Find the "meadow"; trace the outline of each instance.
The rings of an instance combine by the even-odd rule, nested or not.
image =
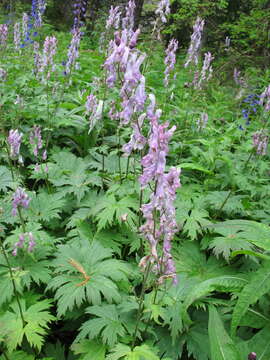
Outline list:
[[[243,69],[235,60],[234,43],[227,37],[220,46],[218,54],[212,55],[202,42],[205,20],[196,16],[190,30],[190,44],[186,48],[163,32],[171,13],[169,0],[159,1],[149,28],[134,29],[134,0],[112,8],[100,21],[98,30],[91,39],[83,23],[84,0],[74,2],[74,20],[71,31],[56,30],[46,19],[46,3],[42,0],[33,0],[31,7],[7,21],[7,17],[0,16],[0,294],[0,360],[269,360],[270,356],[270,227],[269,146],[270,74],[268,70],[251,63]]]

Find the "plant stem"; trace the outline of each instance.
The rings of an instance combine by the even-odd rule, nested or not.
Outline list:
[[[151,263],[149,262],[147,265],[146,270],[144,274],[144,276],[142,288],[139,301],[139,307],[137,315],[135,330],[134,332],[132,346],[131,345],[132,350],[134,349],[137,336],[138,329],[139,327],[139,323],[141,319],[143,310],[143,306],[144,298],[146,287],[147,280],[150,272]]]
[[[10,358],[9,358],[4,350],[2,350],[3,357],[7,360],[10,360]]]
[[[12,268],[5,250],[3,244],[1,240],[0,242],[0,246],[6,262],[8,267],[11,279],[14,292],[15,297],[17,302],[20,314],[21,320],[22,320],[23,328],[26,324],[26,322],[24,318],[22,308],[19,299],[18,293],[17,291],[15,282],[13,277]]]

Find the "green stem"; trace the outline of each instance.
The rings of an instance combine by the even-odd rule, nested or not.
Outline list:
[[[134,349],[136,341],[139,325],[139,323],[141,319],[143,311],[143,305],[146,287],[147,280],[150,272],[151,263],[149,262],[147,265],[146,272],[145,270],[143,283],[142,290],[140,296],[139,303],[139,307],[137,315],[135,330],[133,336],[133,340],[131,348]]]
[[[9,358],[4,350],[2,350],[2,353],[4,357],[6,360],[10,360],[10,358]]]
[[[19,207],[17,208],[20,220],[22,225],[23,231],[25,234],[26,232],[26,230],[25,221],[22,215],[21,208]]]
[[[21,320],[22,320],[23,328],[26,324],[26,322],[24,318],[22,308],[19,299],[18,293],[17,291],[15,282],[13,277],[12,268],[5,250],[3,244],[1,240],[0,242],[0,246],[6,262],[8,267],[11,279],[14,292],[15,297],[17,302],[20,314]]]

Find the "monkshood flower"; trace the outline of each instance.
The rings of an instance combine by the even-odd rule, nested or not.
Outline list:
[[[21,39],[21,32],[20,30],[21,24],[18,22],[14,24],[14,45],[16,50],[19,50],[20,49]]]
[[[18,252],[18,249],[23,249],[25,244],[27,243],[27,252],[30,253],[33,251],[36,244],[34,236],[32,232],[28,232],[30,233],[24,233],[19,235],[19,241],[15,243],[14,250],[13,248],[12,254],[13,256],[17,256]],[[28,243],[27,240],[27,236],[28,238]]]
[[[144,156],[141,163],[143,167],[143,173],[139,179],[142,189],[152,182],[155,182],[154,190],[151,195],[149,203],[142,205],[142,212],[146,221],[140,230],[148,241],[151,249],[151,254],[148,260],[154,265],[153,269],[160,277],[158,281],[160,284],[166,277],[171,277],[176,283],[176,277],[174,263],[171,254],[171,242],[175,233],[177,232],[177,226],[175,216],[175,209],[173,203],[175,199],[175,193],[180,184],[179,178],[180,170],[175,168],[171,168],[168,174],[165,173],[166,159],[168,152],[168,143],[175,130],[175,126],[168,130],[169,123],[160,124],[159,119],[161,115],[161,110],[155,110],[155,98],[152,94],[150,98],[151,103],[147,110],[147,115],[150,121],[151,127],[151,131],[148,143],[149,147],[148,154]],[[158,256],[158,244],[163,241],[162,255]],[[145,258],[141,260],[141,264],[145,264]]]
[[[269,139],[269,136],[262,130],[260,130],[253,134],[253,146],[256,150],[256,154],[264,156],[265,154],[266,156],[268,143]]]
[[[85,15],[87,7],[87,0],[76,0],[73,5],[74,11],[73,9],[74,19],[74,23],[73,28],[80,28],[83,24],[82,20]]]
[[[249,125],[252,118],[252,116],[256,115],[257,111],[258,112],[261,105],[260,102],[260,96],[256,94],[251,94],[249,95],[243,99],[242,104],[242,113],[243,117],[246,121],[246,125]]]
[[[208,114],[203,112],[200,117],[197,122],[197,131],[201,131],[202,130],[206,127],[208,120]]]
[[[20,153],[20,149],[21,141],[23,134],[21,133],[19,133],[18,129],[14,130],[11,129],[9,132],[9,136],[8,136],[7,140],[10,146],[10,154],[11,158],[13,158],[18,157]]]
[[[96,124],[98,120],[100,120],[102,116],[103,108],[103,102],[101,99],[99,102],[95,95],[91,94],[87,97],[87,101],[85,105],[86,107],[86,112],[89,116],[90,113],[89,120],[89,133],[92,131]]]
[[[133,132],[131,136],[131,138],[129,142],[123,146],[123,150],[126,156],[131,154],[133,150],[142,150],[146,144],[147,140],[143,135],[142,132],[142,128],[144,120],[146,116],[145,112],[139,116],[139,117],[137,121],[132,123],[131,127],[133,128]]]
[[[123,30],[127,30],[128,32],[132,32],[134,27],[134,18],[136,5],[134,0],[129,0],[128,4],[126,7],[126,11],[125,16],[122,20],[122,28]]]
[[[249,352],[248,359],[249,360],[256,360],[257,358],[257,354],[255,352],[251,352],[250,354]]]
[[[55,53],[56,55],[57,43],[57,39],[53,36],[47,36],[44,42],[43,53],[43,54],[41,66],[39,70],[45,75],[46,72],[47,74],[47,79],[51,78],[50,77],[51,71],[53,72],[55,70],[54,57]]]
[[[115,7],[111,6],[108,19],[107,18],[106,25],[106,29],[108,30],[111,28],[118,29],[120,25],[120,20],[121,14],[120,7],[118,6]]]
[[[165,75],[164,84],[166,88],[169,84],[169,77],[170,73],[174,70],[174,68],[176,61],[176,55],[175,55],[178,48],[178,41],[174,39],[172,39],[169,43],[169,44],[166,50],[166,57],[164,63],[165,61],[166,68],[164,72]]]
[[[74,28],[72,31],[72,38],[71,42],[69,46],[68,53],[68,59],[65,66],[65,74],[70,74],[72,69],[76,64],[76,61],[79,56],[79,51],[81,36],[81,32],[78,28]]]
[[[197,66],[198,62],[199,52],[201,44],[202,33],[204,26],[204,20],[199,17],[198,17],[193,27],[193,33],[191,36],[191,40],[190,45],[188,51],[188,57],[186,63],[183,65],[186,67],[191,63],[192,63]]]
[[[22,20],[22,38],[25,39],[27,37],[28,27],[29,18],[27,13],[23,13]]]
[[[199,80],[196,83],[196,79],[195,81],[193,81],[195,88],[201,89],[203,84],[204,83],[208,81],[212,76],[212,72],[213,72],[212,68],[211,63],[214,58],[211,54],[210,52],[206,53],[205,52],[205,56],[202,69],[201,71]]]
[[[262,105],[266,111],[269,111],[270,109],[270,84],[263,92],[260,96],[260,105]]]
[[[35,124],[30,134],[29,141],[30,143],[33,147],[33,153],[37,158],[38,154],[38,152],[41,148],[42,149],[43,144],[41,132],[41,127],[36,125]]]
[[[3,49],[6,45],[8,34],[8,26],[5,24],[0,24],[0,45]]]
[[[160,1],[159,2],[157,8],[155,12],[156,15],[159,16],[162,22],[165,23],[167,22],[167,17],[170,13],[170,1],[168,0],[162,0]]]
[[[35,21],[34,26],[37,27],[41,27],[42,25],[42,17],[46,9],[47,3],[46,5],[46,0],[37,0],[37,5],[36,10]]]
[[[18,211],[18,207],[27,208],[28,208],[30,201],[30,200],[23,188],[18,187],[14,194],[13,193],[12,210],[12,215],[15,216],[17,215]]]
[[[34,64],[34,68],[33,70],[35,75],[36,75],[43,70],[41,70],[42,64],[42,59],[41,55],[39,51],[40,46],[38,42],[34,42],[33,47]]]

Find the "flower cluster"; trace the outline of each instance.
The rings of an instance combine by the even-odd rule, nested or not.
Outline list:
[[[246,85],[245,81],[241,76],[241,72],[235,68],[234,67],[233,79],[234,77],[235,84],[240,85],[238,86],[245,87]]]
[[[127,32],[132,34],[134,26],[134,18],[136,5],[134,0],[129,0],[126,10],[125,16],[122,20],[122,27],[124,31],[124,28]]]
[[[16,256],[19,248],[24,248],[26,241],[26,237],[28,237],[27,251],[30,253],[32,252],[36,244],[34,237],[31,231],[28,233],[24,233],[19,235],[19,241],[15,243],[15,244],[14,248],[12,252],[13,256]]]
[[[195,65],[197,65],[198,64],[199,50],[200,52],[202,34],[204,26],[204,20],[199,17],[198,17],[193,27],[193,32],[191,36],[191,40],[190,45],[188,51],[188,57],[186,62],[184,65],[186,68],[191,62]]]
[[[167,87],[169,83],[169,76],[172,71],[173,71],[176,61],[176,56],[175,54],[178,48],[178,41],[174,39],[172,39],[169,43],[169,44],[166,50],[166,55],[165,62],[166,68],[164,74],[165,74],[164,85]]]
[[[200,117],[197,122],[197,131],[201,131],[202,130],[206,127],[208,120],[208,114],[204,112],[202,112]]]
[[[41,132],[41,127],[36,125],[34,125],[29,137],[29,141],[32,146],[33,153],[36,158],[37,162],[35,167],[35,171],[39,171],[38,156],[39,158],[39,150],[41,150],[43,146],[43,144]],[[45,150],[44,149],[41,153],[41,157],[43,161],[46,161],[47,159],[47,151]],[[46,165],[45,170],[46,173],[48,170]]]
[[[86,109],[86,112],[89,116],[89,133],[91,132],[98,120],[100,120],[102,116],[103,106],[103,101],[98,101],[95,95],[91,94],[88,96],[87,97],[87,101],[85,105]]]
[[[72,37],[71,42],[69,46],[68,53],[68,59],[65,66],[65,74],[70,74],[72,70],[73,67],[76,66],[76,61],[79,56],[79,50],[81,38],[81,34],[82,34],[79,28],[74,28],[72,31]]]
[[[266,155],[269,138],[265,131],[261,130],[262,131],[258,131],[253,134],[253,146],[256,150],[256,153],[259,155]]]
[[[21,32],[20,30],[21,24],[18,22],[14,24],[14,45],[16,50],[19,50],[20,49],[21,39]]]
[[[18,207],[28,208],[30,201],[30,200],[23,188],[18,187],[14,194],[13,193],[12,208],[12,215],[15,216],[17,215],[18,211]]]
[[[41,55],[39,51],[40,47],[40,44],[38,42],[34,42],[33,47],[34,65],[33,71],[36,76],[41,71],[42,63],[42,59]]]
[[[46,78],[49,79],[51,74],[51,72],[55,71],[54,56],[56,54],[57,44],[57,39],[53,36],[47,36],[44,42],[43,53],[43,55],[41,65],[39,69],[40,73],[42,71],[44,76],[46,71]]]
[[[8,34],[8,26],[5,24],[0,24],[0,47],[5,48],[7,40]]]
[[[73,27],[74,29],[79,28],[83,25],[82,19],[84,18],[86,12],[87,6],[87,0],[76,0],[73,5],[74,11],[73,9],[74,19],[74,23]]]
[[[212,76],[212,72],[213,72],[212,68],[211,63],[214,58],[211,54],[210,52],[206,53],[205,52],[205,56],[202,69],[201,70],[200,74],[198,77],[198,73],[195,72],[194,81],[193,79],[193,84],[195,88],[200,89],[202,88],[203,83],[207,82]]]
[[[153,264],[153,269],[160,277],[158,281],[160,284],[167,277],[171,277],[176,281],[175,269],[171,253],[171,242],[175,233],[177,232],[177,225],[175,217],[175,209],[173,203],[175,199],[175,193],[180,184],[179,178],[180,170],[172,167],[169,172],[165,174],[166,158],[168,151],[168,143],[176,128],[175,126],[168,130],[169,123],[160,124],[159,119],[161,115],[161,110],[155,110],[155,98],[152,94],[150,98],[151,103],[147,110],[147,115],[150,121],[151,127],[151,132],[148,141],[149,149],[148,154],[142,158],[143,173],[139,179],[142,189],[152,182],[155,184],[154,189],[150,197],[150,203],[142,205],[142,212],[146,221],[140,230],[149,242],[151,250],[151,254],[149,260]],[[163,240],[162,255],[158,256],[158,245]]]
[[[118,29],[120,25],[120,20],[121,14],[120,7],[118,6],[115,7],[111,6],[108,19],[107,18],[106,25],[106,29],[108,30],[111,28]]]
[[[20,149],[21,141],[23,134],[21,133],[19,133],[18,129],[14,130],[11,129],[9,132],[9,136],[8,136],[7,140],[10,146],[10,156],[13,158],[18,157],[20,153]]]
[[[270,84],[263,92],[260,96],[260,105],[262,105],[266,111],[269,111],[270,109]]]
[[[252,116],[256,115],[259,109],[260,105],[260,97],[256,94],[251,94],[249,95],[243,99],[242,104],[242,113],[243,117],[246,121],[245,125],[249,125],[251,120]]]
[[[167,21],[167,17],[170,13],[170,1],[168,0],[160,0],[158,4],[157,8],[155,12],[156,15],[159,16],[159,17],[163,23],[166,23]]]
[[[42,17],[46,9],[46,1],[44,0],[32,0],[32,4],[31,15],[34,22],[34,27],[37,28],[42,26]]]

